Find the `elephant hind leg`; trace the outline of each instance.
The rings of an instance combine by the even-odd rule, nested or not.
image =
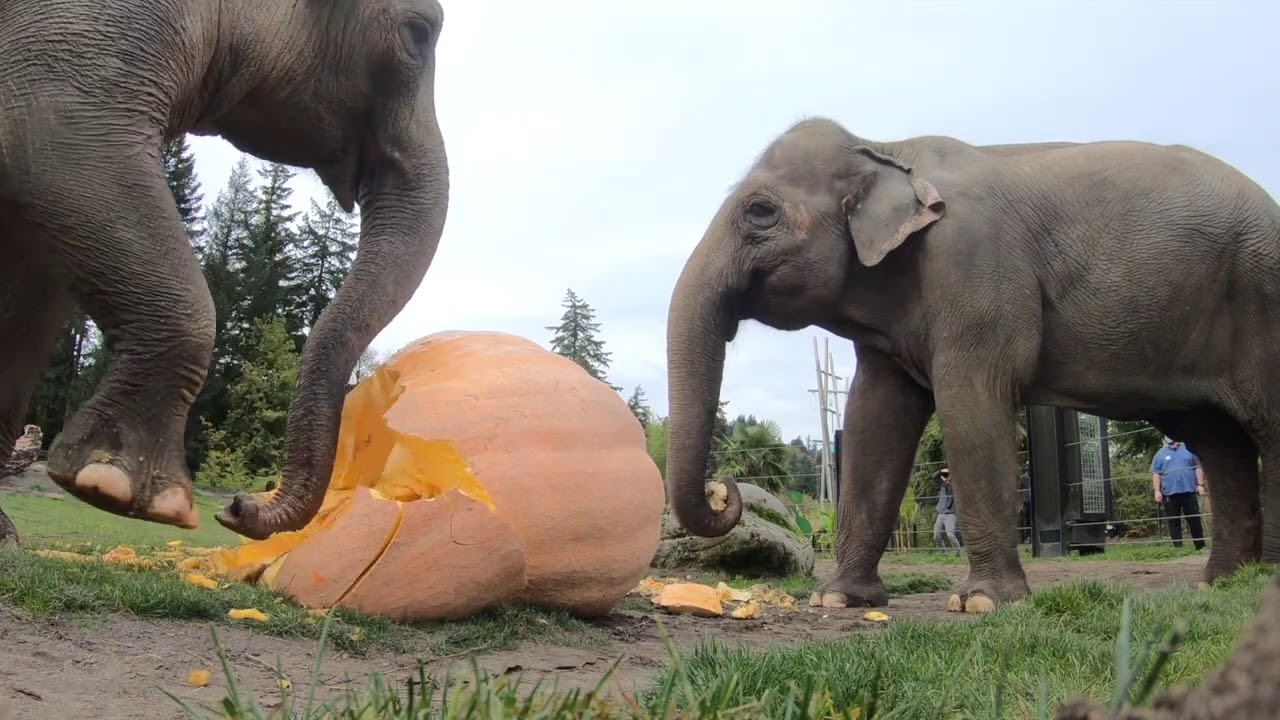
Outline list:
[[[1161,419],[1155,424],[1172,437],[1182,441],[1201,460],[1208,485],[1212,514],[1210,555],[1204,571],[1204,581],[1210,582],[1235,572],[1241,565],[1258,560],[1262,547],[1262,520],[1259,496],[1258,446],[1239,421],[1216,409]]]

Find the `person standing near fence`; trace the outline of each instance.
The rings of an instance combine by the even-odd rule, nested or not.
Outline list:
[[[1165,436],[1165,446],[1160,448],[1153,458],[1151,466],[1154,501],[1162,503],[1167,514],[1173,547],[1182,547],[1182,537],[1181,522],[1185,518],[1197,551],[1203,550],[1205,545],[1197,497],[1205,492],[1206,482],[1199,458],[1182,443]]]
[[[948,550],[943,540],[944,531],[947,539],[955,550],[956,555],[961,555],[961,546],[956,533],[956,518],[954,488],[951,486],[949,468],[944,468],[939,471],[939,476],[941,484],[936,508],[937,514],[934,527],[934,540],[944,556],[948,554]]]

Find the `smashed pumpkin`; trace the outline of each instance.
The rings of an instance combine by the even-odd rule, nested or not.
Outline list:
[[[619,394],[572,361],[523,338],[498,332],[456,331],[429,335],[403,348],[348,394],[343,409],[337,453],[327,493],[317,516],[303,529],[207,554],[200,563],[209,575],[266,584],[313,608],[340,606],[403,620],[459,619],[501,603],[530,604],[592,617],[610,612],[645,574],[659,543],[665,495],[659,470],[647,454],[644,431]]]

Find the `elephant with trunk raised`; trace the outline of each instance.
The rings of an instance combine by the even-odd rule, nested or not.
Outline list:
[[[711,537],[731,530],[741,514],[741,499],[729,480],[727,502],[709,503],[704,471],[725,361],[725,347],[743,320],[753,319],[783,331],[815,326],[852,340],[858,357],[844,421],[836,571],[810,601],[828,607],[888,604],[877,567],[893,529],[923,428],[935,411],[943,425],[971,572],[951,600],[980,608],[1013,600],[1030,592],[1016,550],[1016,413],[1025,404],[1057,405],[1118,419],[1144,419],[1194,448],[1207,469],[1215,519],[1205,578],[1211,581],[1258,557],[1280,559],[1280,502],[1261,510],[1258,452],[1268,498],[1280,497],[1280,318],[1280,206],[1254,182],[1224,163],[1191,148],[1131,142],[1053,143],[980,147],[942,136],[874,143],[820,117],[799,122],[774,141],[720,207],[677,281],[668,318],[670,433],[666,478],[674,511],[686,530]]]
[[[184,133],[220,136],[244,151],[266,160],[313,169],[347,212],[361,206],[359,249],[348,279],[308,335],[289,419],[281,487],[269,501],[241,494],[217,516],[220,523],[252,539],[302,527],[317,513],[330,476],[346,383],[359,354],[406,304],[430,266],[446,219],[449,170],[434,101],[435,55],[444,13],[436,0],[7,0],[0,3],[0,335],[0,462],[10,453],[29,399],[64,323],[79,302],[103,331],[111,359],[109,373],[92,397],[70,420],[49,451],[49,474],[74,496],[112,513],[190,528],[198,524],[182,444],[186,416],[205,380],[214,339],[214,306],[166,183],[160,157],[161,144]]]

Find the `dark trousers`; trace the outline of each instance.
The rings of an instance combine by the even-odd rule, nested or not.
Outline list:
[[[1196,491],[1166,495],[1164,500],[1165,510],[1168,519],[1171,537],[1174,547],[1182,547],[1182,538],[1181,521],[1184,516],[1192,537],[1194,546],[1197,550],[1202,549],[1205,545]]]

